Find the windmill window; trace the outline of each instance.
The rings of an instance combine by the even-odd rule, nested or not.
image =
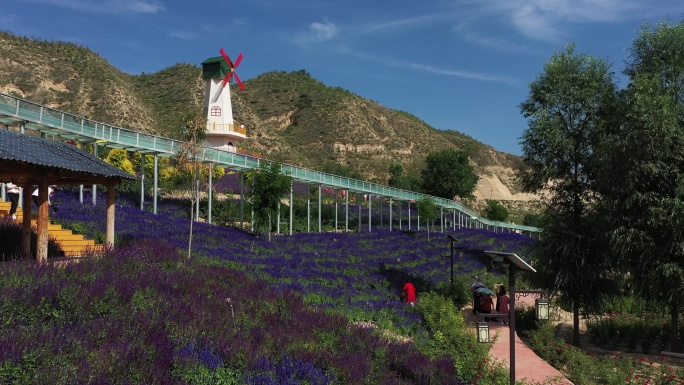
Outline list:
[[[211,109],[211,116],[221,116],[221,108],[217,106],[213,106]]]

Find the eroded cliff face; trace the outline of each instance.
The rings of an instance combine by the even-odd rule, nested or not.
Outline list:
[[[474,194],[477,200],[485,200],[490,199],[497,200],[520,201],[532,201],[540,199],[537,194],[533,194],[521,192],[517,182],[514,169],[500,166],[484,167],[484,172],[479,175],[479,180]]]
[[[0,37],[0,88],[3,92],[81,116],[96,118],[106,123],[141,130],[154,130],[154,119],[150,110],[135,92],[130,92],[129,76],[116,69],[95,53],[83,47],[70,43],[35,41],[2,33]]]

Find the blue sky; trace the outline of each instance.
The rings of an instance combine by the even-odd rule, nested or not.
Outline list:
[[[273,70],[294,71],[303,69],[325,84],[342,88],[391,108],[409,112],[436,128],[458,130],[501,151],[520,155],[519,138],[528,125],[517,107],[528,95],[528,84],[540,73],[551,54],[569,42],[576,43],[577,51],[610,60],[619,76],[629,53],[628,48],[644,22],[679,22],[684,14],[684,4],[679,0],[445,0],[408,1],[350,0],[345,1],[311,0],[0,0],[0,29],[19,35],[49,40],[70,41],[92,49],[120,70],[132,74],[155,72],[180,62],[199,65],[206,58],[218,55],[222,46],[234,60],[242,52],[244,59],[237,71],[243,81]],[[618,76],[620,87],[625,86],[625,79]]]

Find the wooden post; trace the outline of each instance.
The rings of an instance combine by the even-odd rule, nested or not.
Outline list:
[[[47,262],[48,252],[48,216],[49,212],[48,195],[48,184],[46,172],[42,172],[39,184],[38,204],[39,202],[37,224],[36,261],[39,263],[43,263]]]
[[[107,199],[106,222],[106,245],[109,249],[114,247],[115,216],[115,184],[111,182],[107,184]]]

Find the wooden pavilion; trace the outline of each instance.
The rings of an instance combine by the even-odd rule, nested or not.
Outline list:
[[[134,179],[135,177],[105,162],[73,145],[7,130],[0,129],[0,182],[11,182],[23,188],[22,257],[30,260],[31,221],[32,193],[38,185],[38,202],[36,260],[40,263],[46,262],[48,255],[48,218],[49,214],[48,195],[48,186],[95,184],[106,186],[107,198],[106,243],[110,248],[114,243],[115,205],[115,187],[125,179]]]

